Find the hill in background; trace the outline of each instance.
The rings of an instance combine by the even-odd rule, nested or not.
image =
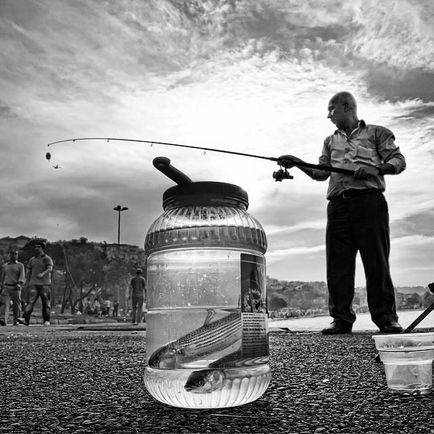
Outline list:
[[[328,314],[328,293],[326,283],[317,281],[312,282],[292,281],[288,281],[280,280],[269,277],[267,280],[267,293],[269,312],[283,312],[291,316]],[[434,296],[427,287],[417,286],[413,287],[395,287],[397,305],[398,309],[418,309],[426,307],[434,302]],[[353,303],[353,309],[357,312],[368,312],[366,287],[356,287]]]

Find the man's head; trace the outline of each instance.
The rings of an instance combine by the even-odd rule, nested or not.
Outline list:
[[[9,251],[9,259],[12,261],[16,261],[18,258],[18,250],[13,249]]]
[[[347,127],[351,126],[358,121],[357,112],[357,105],[356,101],[354,97],[351,93],[347,92],[339,92],[332,97],[329,102],[328,107],[328,118],[340,129],[344,129]]]
[[[136,270],[136,274],[138,275],[141,275],[143,272],[141,268],[139,268]]]
[[[35,252],[38,256],[39,255],[43,254],[46,247],[45,243],[42,241],[38,241],[34,246]]]

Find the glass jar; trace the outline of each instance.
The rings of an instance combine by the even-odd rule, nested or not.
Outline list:
[[[147,365],[144,377],[146,388],[157,400],[173,406],[191,408],[213,408],[238,406],[258,399],[268,387],[270,378],[266,291],[265,253],[267,246],[266,236],[260,223],[248,213],[248,194],[236,185],[214,182],[194,182],[174,186],[163,194],[163,213],[151,226],[144,241],[147,258]]]

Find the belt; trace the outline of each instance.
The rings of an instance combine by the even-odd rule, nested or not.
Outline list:
[[[13,284],[5,283],[4,286],[9,286],[14,287],[18,285],[18,283]]]
[[[360,196],[370,194],[376,193],[380,193],[381,191],[377,189],[373,188],[369,188],[371,189],[351,189],[347,190],[336,196],[331,198],[331,200],[344,199],[349,199]]]

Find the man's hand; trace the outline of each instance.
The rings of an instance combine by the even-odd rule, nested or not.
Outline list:
[[[380,172],[379,168],[374,166],[362,166],[357,169],[354,174],[354,178],[356,179],[363,180],[367,179],[370,177],[379,176]]]
[[[38,273],[37,276],[39,278],[41,278],[45,276],[45,272],[40,272],[42,273]]]
[[[297,157],[290,155],[283,155],[278,158],[277,164],[288,169],[289,169],[295,166],[296,164],[297,163],[303,161]]]

